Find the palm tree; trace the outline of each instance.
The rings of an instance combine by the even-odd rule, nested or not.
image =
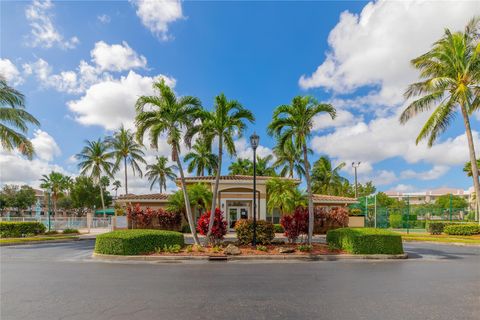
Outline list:
[[[116,166],[117,168],[123,159],[124,169],[124,173],[125,193],[128,194],[127,164],[131,166],[134,175],[138,172],[139,176],[142,177],[142,171],[138,163],[147,164],[143,157],[145,156],[142,144],[136,142],[134,134],[131,130],[127,129],[122,125],[118,131],[114,133],[113,137],[109,137],[107,140],[115,154],[116,158]]]
[[[338,195],[342,192],[342,188],[344,184],[347,179],[341,176],[339,172],[341,169],[345,167],[346,163],[342,162],[335,167],[334,168],[331,161],[328,156],[321,156],[314,164],[312,170],[312,186],[313,192],[318,193],[330,195]]]
[[[28,130],[28,124],[32,124],[38,126],[40,125],[39,121],[32,115],[25,110],[25,100],[23,94],[11,87],[9,87],[5,79],[0,74],[0,143],[5,150],[10,151],[16,148],[30,159],[34,156],[34,149],[32,143],[25,135]]]
[[[274,168],[270,163],[273,159],[273,155],[266,155],[268,156],[264,157],[257,156],[256,167],[256,174],[259,176],[265,176],[274,177],[277,175]],[[250,175],[253,175],[253,165],[252,165],[250,173]]]
[[[121,182],[119,180],[115,180],[113,183],[113,188],[111,189],[115,191],[115,198],[119,197],[118,196],[118,189],[121,188]]]
[[[272,214],[272,223],[273,221],[273,210],[277,208],[279,209],[282,215],[288,214],[292,212],[295,208],[295,203],[296,191],[297,185],[295,181],[287,179],[273,178],[268,180],[266,185],[268,198],[267,203],[267,208]]]
[[[303,151],[303,157],[308,196],[309,226],[308,242],[311,244],[313,233],[314,216],[313,215],[313,203],[310,173],[310,165],[308,159],[308,141],[311,136],[311,132],[313,124],[313,118],[320,113],[325,112],[329,114],[333,119],[336,115],[335,108],[329,104],[318,103],[313,97],[307,96],[297,96],[293,98],[291,105],[284,105],[278,106],[274,112],[272,121],[268,128],[269,134],[275,136],[278,140],[278,145],[283,149],[289,141],[293,141],[295,146]]]
[[[218,165],[216,170],[216,174],[214,187],[210,220],[206,241],[210,241],[210,238],[215,216],[213,213],[215,212],[219,182],[222,168],[223,151],[225,145],[226,150],[229,155],[235,156],[236,152],[234,142],[234,137],[241,137],[246,127],[246,121],[253,123],[255,118],[251,111],[245,108],[236,100],[228,100],[223,93],[215,97],[214,109],[210,112],[204,112],[202,118],[202,123],[191,128],[187,135],[187,143],[197,133],[201,134],[207,145],[211,145],[214,139],[218,138]]]
[[[188,222],[194,239],[195,244],[200,245],[193,221],[190,203],[186,189],[184,173],[180,157],[180,143],[182,134],[182,130],[187,129],[193,125],[197,119],[202,109],[200,100],[196,97],[188,96],[177,98],[172,89],[167,86],[163,80],[153,83],[154,90],[158,91],[159,95],[147,96],[141,96],[136,103],[136,111],[137,113],[135,122],[137,127],[137,141],[142,141],[146,131],[149,131],[150,145],[158,149],[158,140],[161,135],[165,134],[172,151],[172,160],[177,162],[177,166],[180,174],[181,186],[183,190]]]
[[[163,156],[156,156],[156,163],[149,165],[145,168],[147,169],[146,175],[148,179],[151,184],[149,189],[152,190],[153,186],[158,182],[160,189],[160,194],[166,189],[166,185],[167,179],[173,181],[177,178],[176,173],[175,175],[174,170],[178,170],[178,167],[174,165],[168,165],[168,161],[167,157]]]
[[[236,162],[232,162],[228,168],[230,176],[231,175],[250,175],[250,171],[253,171],[252,166],[253,168],[253,164],[251,160],[247,159],[237,158]]]
[[[464,166],[463,171],[468,175],[466,176],[472,177],[472,167],[470,162],[466,162]],[[477,167],[480,168],[480,159],[477,159]]]
[[[68,184],[70,177],[67,177],[61,173],[53,171],[47,175],[42,175],[41,181],[42,181],[40,187],[44,189],[48,189],[52,196],[53,204],[53,209],[55,216],[57,211],[57,203],[60,196],[62,196],[64,191],[68,189],[69,185]]]
[[[211,205],[212,197],[212,192],[204,185],[206,184],[196,183],[187,187],[187,190],[191,205],[195,213],[200,213],[200,210],[206,210]],[[173,194],[169,196],[167,207],[167,211],[174,212],[181,212],[183,215],[186,212],[184,198],[182,190],[179,190]]]
[[[276,160],[273,165],[274,168],[280,168],[280,175],[284,177],[287,176],[293,178],[295,173],[300,180],[305,174],[305,170],[303,166],[302,155],[302,151],[300,148],[296,148],[292,141],[287,141],[283,147],[277,145],[273,150]],[[309,148],[309,153],[313,153],[312,152]]]
[[[196,176],[203,176],[206,170],[208,176],[215,172],[218,165],[218,156],[211,152],[211,145],[206,143],[205,139],[198,139],[192,147],[193,151],[191,151],[185,155],[184,160],[186,162],[190,161],[187,170],[190,174],[191,173],[196,170]]]
[[[480,194],[479,174],[469,116],[476,110],[480,109],[480,64],[478,35],[480,24],[480,17],[472,19],[466,27],[464,32],[457,32],[453,33],[447,28],[443,37],[434,43],[431,50],[411,61],[412,65],[419,70],[422,81],[410,85],[404,94],[407,99],[419,96],[417,100],[411,102],[401,115],[400,122],[404,124],[418,114],[434,109],[432,113],[420,132],[416,140],[417,144],[424,139],[428,139],[428,146],[431,147],[440,135],[446,130],[453,119],[458,108],[459,108],[463,119],[469,150],[472,175],[476,194]],[[480,207],[480,196],[477,200],[477,207]]]
[[[103,192],[102,177],[104,174],[112,178],[117,168],[114,163],[115,153],[109,149],[109,144],[99,139],[96,141],[85,141],[86,144],[80,153],[76,155],[76,158],[80,160],[78,166],[81,171],[80,174],[91,177],[95,183],[99,186],[103,212],[105,217],[106,212]]]

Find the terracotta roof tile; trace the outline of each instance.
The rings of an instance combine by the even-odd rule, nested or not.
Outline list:
[[[132,194],[122,195],[117,198],[117,200],[133,200],[131,201],[140,200],[168,200],[169,195],[171,194],[163,194],[158,193],[154,194],[142,194],[138,195]]]
[[[313,197],[313,201],[319,203],[358,203],[357,199],[353,198],[338,196],[326,195],[318,194],[314,194]]]
[[[253,176],[245,175],[227,175],[223,176],[220,176],[220,180],[227,181],[246,181],[253,180]],[[215,180],[215,176],[194,176],[190,177],[185,177],[186,182],[187,181],[213,181]],[[270,179],[275,178],[275,177],[267,176],[256,176],[257,180],[265,181]],[[300,180],[292,178],[281,177],[277,177],[278,178],[292,180],[300,182]],[[176,181],[180,181],[179,177]]]

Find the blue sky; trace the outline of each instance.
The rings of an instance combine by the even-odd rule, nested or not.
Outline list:
[[[122,123],[131,125],[134,99],[140,94],[149,93],[152,79],[163,76],[179,95],[194,95],[199,97],[207,109],[211,107],[214,96],[222,92],[254,111],[257,121],[247,129],[246,137],[255,129],[261,136],[260,154],[268,154],[274,143],[265,132],[274,108],[289,101],[297,94],[310,94],[337,107],[339,117],[333,122],[323,117],[316,118],[312,161],[325,153],[337,162],[363,161],[359,171],[361,181],[373,180],[381,190],[411,191],[444,186],[467,188],[472,185],[460,169],[468,156],[460,116],[433,149],[415,145],[414,140],[425,117],[420,117],[405,127],[398,125],[398,114],[404,106],[402,95],[407,84],[416,80],[416,72],[409,67],[408,61],[428,49],[429,45],[442,34],[443,28],[461,29],[475,11],[480,15],[480,4],[473,2],[444,3],[432,2],[348,2],[179,2],[173,1],[141,2],[43,2],[18,2],[2,1],[1,5],[0,70],[11,84],[26,94],[28,109],[43,123],[39,129],[32,128],[31,135],[39,153],[32,163],[14,154],[2,153],[2,183],[26,183],[38,185],[38,176],[53,169],[72,174],[78,174],[73,156],[81,150],[84,139],[95,139],[111,132]],[[148,192],[147,180],[132,177],[133,192]],[[237,140],[237,147],[240,157],[251,153],[245,140]],[[480,115],[472,116],[472,128],[478,131]],[[351,169],[348,165],[343,174],[351,178]],[[147,160],[152,160],[155,152],[149,149]],[[166,145],[158,153],[168,155]]]

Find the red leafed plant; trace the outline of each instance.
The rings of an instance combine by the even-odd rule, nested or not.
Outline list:
[[[223,217],[223,213],[220,209],[216,208],[215,213],[214,221],[211,236],[213,241],[216,242],[222,239],[227,232],[227,223]],[[197,224],[197,231],[202,235],[207,235],[210,216],[210,211],[207,211],[199,217]]]
[[[314,233],[319,234],[325,234],[329,230],[337,228],[344,227],[348,226],[349,216],[347,208],[341,207],[334,207],[328,209],[324,207],[316,207],[314,213],[315,220],[314,227]]]
[[[339,224],[342,228],[348,226],[349,218],[349,214],[347,209],[343,207],[335,207],[337,208],[332,208],[328,213],[328,218],[334,222]]]
[[[142,209],[139,204],[136,204],[133,210],[130,206],[127,210],[128,212],[128,219],[133,223],[135,228],[145,228],[150,225],[153,219],[157,216],[157,212],[154,210],[150,208],[146,208],[145,210]]]
[[[168,212],[162,209],[158,209],[157,214],[159,226],[163,229],[170,230],[175,230],[179,228],[182,220],[181,214],[180,213]]]
[[[292,215],[287,215],[283,216],[280,222],[283,227],[285,231],[285,235],[288,239],[290,243],[295,243],[299,236],[308,234],[308,209],[301,207],[297,207]]]

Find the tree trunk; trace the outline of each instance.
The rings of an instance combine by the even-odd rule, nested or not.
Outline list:
[[[479,174],[477,162],[475,153],[475,149],[468,115],[465,105],[461,105],[461,110],[464,122],[469,149],[470,160],[471,164],[473,182],[476,196],[476,207],[475,209],[476,213],[476,217],[480,224],[479,214],[480,206],[480,189]]]
[[[128,194],[128,186],[127,169],[127,157],[124,157],[124,167],[125,183],[125,190],[127,196]]]
[[[193,238],[196,245],[200,245],[200,242],[197,235],[192,215],[192,212],[188,195],[185,183],[185,179],[181,161],[180,160],[177,150],[175,148],[174,152],[180,175],[181,183],[181,187],[184,195],[185,205],[186,212],[187,218]]]
[[[215,181],[214,190],[212,198],[212,203],[208,231],[206,239],[206,245],[208,242],[212,242],[214,241],[210,241],[211,235],[212,230],[214,222],[216,205],[218,189],[221,172],[222,161],[223,149],[223,140],[221,136],[219,136],[219,147],[218,160],[218,164]]]
[[[99,181],[100,192],[102,205],[103,215],[104,219],[106,216],[105,206],[103,192],[103,187]]]
[[[308,202],[309,222],[308,229],[308,244],[312,245],[313,229],[314,224],[313,207],[313,199],[311,187],[311,184],[309,168],[308,155],[307,145],[305,143],[303,146],[303,153],[305,170],[306,184],[307,184]]]
[[[55,216],[56,216],[57,208],[57,203],[58,195],[55,193],[53,196],[53,208],[54,206],[53,211]]]
[[[161,180],[159,180],[160,192],[161,195],[162,193],[162,184]]]

